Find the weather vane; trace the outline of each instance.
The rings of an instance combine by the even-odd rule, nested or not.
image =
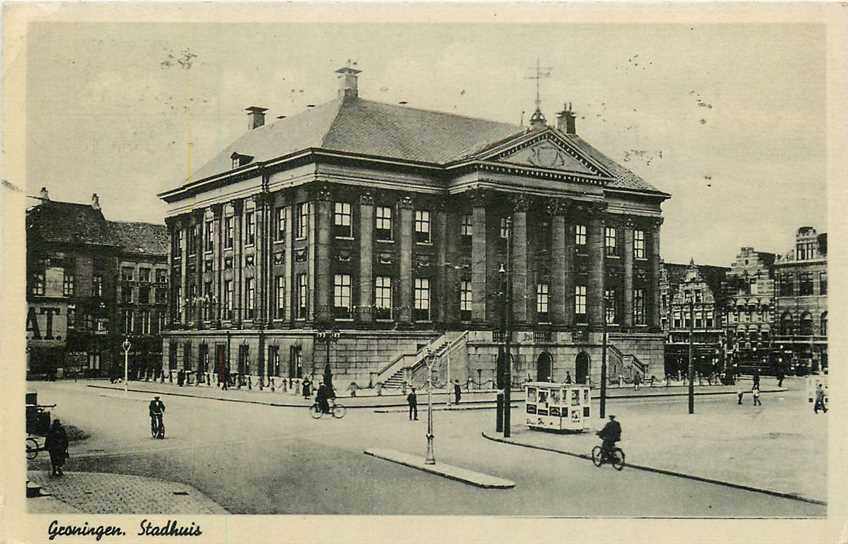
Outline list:
[[[544,78],[550,78],[552,67],[548,66],[540,66],[540,60],[537,56],[537,62],[535,68],[535,74],[526,77],[525,79],[536,80],[536,97],[535,102],[537,110],[540,110],[541,103],[540,94],[540,80]]]

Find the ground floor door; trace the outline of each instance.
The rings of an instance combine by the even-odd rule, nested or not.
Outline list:
[[[582,352],[577,355],[575,363],[575,381],[579,384],[587,384],[589,373],[589,358],[588,353]]]
[[[293,378],[302,378],[303,371],[302,366],[302,351],[300,346],[293,346],[290,348],[289,369],[288,377]]]
[[[548,382],[553,381],[552,356],[547,352],[542,352],[537,359],[537,381],[542,382]]]
[[[215,365],[216,373],[220,376],[226,375],[228,372],[227,368],[226,355],[226,346],[223,344],[217,344],[215,352]]]

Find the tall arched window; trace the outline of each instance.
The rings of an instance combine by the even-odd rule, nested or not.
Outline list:
[[[823,336],[827,336],[827,326],[828,314],[829,313],[825,312],[821,315],[820,322],[820,334]]]
[[[791,314],[788,312],[786,312],[782,315],[781,320],[780,329],[781,335],[788,336],[793,335],[793,323]]]
[[[811,314],[808,312],[804,312],[801,316],[800,321],[800,325],[799,329],[800,335],[805,336],[811,336],[813,333],[813,322]]]

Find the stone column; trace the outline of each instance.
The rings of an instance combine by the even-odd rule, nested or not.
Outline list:
[[[624,224],[623,268],[623,306],[622,310],[623,314],[623,318],[621,322],[624,328],[631,328],[633,325],[633,257],[634,223],[629,217]]]
[[[195,274],[196,296],[199,300],[203,295],[205,263],[205,209],[199,209],[194,214],[194,220],[198,234],[195,251]],[[203,303],[192,301],[195,325],[199,329],[203,327],[203,315],[204,307]]]
[[[446,215],[446,237],[440,247],[440,255],[444,254],[445,258],[441,264],[445,270],[445,280],[444,299],[441,303],[445,310],[445,321],[453,326],[459,322],[459,274],[460,256],[458,248],[458,244],[460,237],[460,232],[459,228],[462,212],[457,210],[455,205],[449,205]],[[456,204],[452,202],[448,204]]]
[[[414,203],[410,197],[404,195],[398,203],[400,220],[399,269],[399,285],[398,316],[397,320],[400,325],[410,325],[412,321],[413,297],[413,270],[412,266],[414,242],[413,225],[413,217]]]
[[[365,193],[360,196],[359,217],[359,288],[359,320],[364,323],[371,323],[374,319],[374,281],[373,277],[374,211],[374,199],[372,193]]]
[[[529,205],[529,199],[523,195],[518,195],[512,200],[513,208],[511,241],[512,306],[513,322],[515,326],[527,325],[530,315],[529,306],[531,302],[535,303],[535,287],[528,286],[528,241],[527,212]]]
[[[566,261],[566,237],[565,216],[567,208],[565,201],[558,199],[550,199],[547,205],[547,211],[551,217],[551,279],[549,315],[551,323],[555,326],[562,326],[566,323],[565,318],[565,311],[567,298],[565,289]]]
[[[188,289],[188,277],[187,273],[188,267],[188,237],[190,233],[190,222],[188,216],[182,216],[177,226],[183,237],[183,243],[181,251],[180,274],[181,299],[177,303],[182,309],[182,317],[181,321],[182,325],[187,326],[189,321],[188,317],[188,313],[189,306],[186,302],[189,296]]]
[[[266,305],[266,294],[267,270],[266,261],[267,257],[266,214],[268,197],[267,193],[263,192],[254,196],[254,218],[255,223],[254,230],[255,235],[254,248],[255,317],[253,322],[261,328],[267,322]],[[263,356],[259,355],[260,361]]]
[[[487,209],[488,196],[484,191],[476,190],[469,193],[472,206],[472,254],[471,258],[472,290],[472,322],[479,324],[485,323],[487,315],[486,307],[487,281]]]
[[[659,287],[661,268],[660,261],[660,229],[664,219],[660,217],[655,219],[651,236],[652,242],[650,261],[650,279],[651,283],[646,296],[646,304],[650,304],[650,308],[648,309],[649,325],[651,329],[658,330],[661,324],[660,317],[660,287]]]
[[[294,207],[292,203],[287,200],[283,209],[285,214],[286,227],[284,235],[284,264],[285,268],[284,277],[285,286],[284,315],[284,319],[287,323],[292,324],[294,318],[293,305],[295,304],[294,293],[296,287],[294,276],[294,256],[293,252],[294,228]]]
[[[603,214],[605,207],[604,203],[594,203],[590,208],[590,216],[588,229],[589,275],[587,290],[587,315],[590,327],[601,328],[604,320],[603,309],[603,298],[605,267],[604,244],[604,228],[605,224]]]
[[[575,284],[575,254],[576,248],[574,223],[567,221],[565,227],[565,245],[563,265],[564,271],[564,280],[563,284],[564,296],[564,321],[565,325],[570,327],[575,324],[575,310],[574,306]],[[565,205],[560,208],[568,219],[575,207],[571,201],[565,201]]]
[[[438,295],[432,299],[432,303],[434,312],[433,317],[434,321],[443,326],[447,320],[447,310],[451,297],[449,290],[447,275],[447,268],[445,264],[447,260],[447,219],[446,206],[444,200],[439,200],[434,207],[435,217],[434,231],[435,237],[434,242],[436,245],[436,264],[437,268],[435,277],[437,284],[434,292]]]
[[[331,253],[332,215],[332,194],[327,187],[321,187],[316,191],[314,200],[315,208],[315,270],[313,291],[315,298],[316,321],[321,324],[329,324],[332,320],[332,276]]]
[[[231,202],[234,210],[233,221],[234,228],[233,243],[233,293],[234,321],[240,324],[244,318],[244,312],[245,306],[243,298],[243,251],[243,227],[242,225],[244,200],[235,200]]]
[[[213,311],[211,317],[212,320],[223,320],[223,302],[222,281],[223,259],[223,204],[215,204],[211,207],[213,215],[213,233],[214,237],[213,248],[213,280],[212,293],[215,301],[212,307]]]

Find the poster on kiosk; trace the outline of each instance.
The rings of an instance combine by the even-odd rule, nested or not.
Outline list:
[[[590,428],[591,408],[591,395],[589,386],[580,384],[573,385],[544,382],[529,382],[525,384],[526,400],[525,419],[527,425],[533,429],[542,429],[581,432]]]

